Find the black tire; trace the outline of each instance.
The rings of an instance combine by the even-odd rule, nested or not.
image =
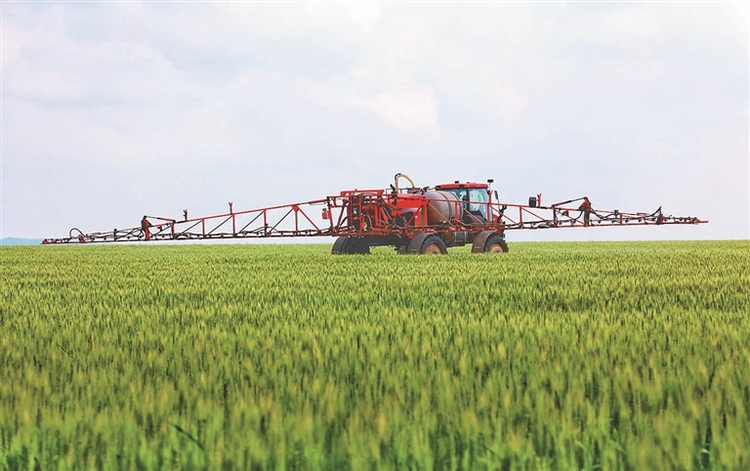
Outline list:
[[[332,255],[341,255],[346,253],[344,250],[349,238],[350,237],[342,236],[336,239],[334,243],[331,251]]]
[[[443,255],[447,254],[447,248],[445,243],[439,236],[435,235],[431,235],[424,240],[420,249],[420,254],[433,255]]]
[[[352,241],[351,253],[356,254],[370,254],[370,248],[369,244],[366,239],[362,238],[352,238],[353,242]]]
[[[433,234],[427,233],[421,233],[416,235],[407,243],[405,254],[420,254],[423,244],[423,242]]]
[[[504,238],[498,235],[494,234],[487,238],[484,247],[484,252],[489,253],[507,253],[509,249],[507,243]]]
[[[340,236],[342,237],[337,238],[333,245],[331,253],[334,255],[369,254],[370,252],[370,247],[366,240],[362,238],[356,237]]]

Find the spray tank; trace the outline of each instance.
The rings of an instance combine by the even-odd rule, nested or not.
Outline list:
[[[428,191],[423,194],[430,201],[428,205],[428,225],[436,225],[448,222],[460,221],[462,219],[464,210],[460,199],[453,193],[445,191]]]
[[[417,187],[414,182],[408,175],[401,173],[397,173],[394,179],[394,183],[391,187],[395,194],[405,191],[406,195],[414,195],[401,198],[406,199],[414,198],[414,204],[420,206],[425,199],[428,199],[427,214],[427,219],[426,224],[424,221],[419,225],[441,225],[450,222],[460,221],[463,216],[464,209],[462,205],[462,201],[453,193],[447,191],[435,190],[431,190],[427,187],[421,188]],[[399,187],[399,179],[406,179],[411,186],[403,188]]]

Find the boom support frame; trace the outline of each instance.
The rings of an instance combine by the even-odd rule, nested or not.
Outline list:
[[[486,189],[489,201],[451,201],[448,212],[444,201],[441,207],[425,195],[429,188],[400,188],[392,186],[390,190],[345,190],[336,195],[311,201],[239,211],[235,211],[231,202],[227,213],[188,219],[186,209],[182,220],[164,217],[144,216],[139,226],[102,232],[85,233],[76,228],[70,230],[68,237],[43,239],[43,244],[96,243],[179,240],[196,240],[339,236],[375,239],[381,238],[384,245],[413,238],[418,234],[428,233],[443,234],[475,234],[485,231],[494,231],[501,234],[509,230],[524,230],[587,227],[610,227],[689,224],[699,224],[709,222],[695,217],[680,217],[664,214],[661,207],[650,213],[594,209],[589,199],[584,197],[564,201],[547,206],[541,206],[541,194],[531,198],[528,205],[497,202],[492,200],[492,193],[486,184],[473,184],[475,188]],[[461,218],[450,217],[451,214],[464,214]],[[579,206],[567,206],[580,200]]]

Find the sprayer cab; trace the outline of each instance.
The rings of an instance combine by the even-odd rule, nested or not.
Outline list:
[[[469,182],[465,183],[453,182],[455,183],[444,184],[435,186],[436,191],[448,193],[454,195],[461,203],[462,208],[464,212],[473,215],[473,219],[480,218],[481,221],[489,221],[489,204],[491,201],[491,193],[489,187],[489,183],[481,183]]]

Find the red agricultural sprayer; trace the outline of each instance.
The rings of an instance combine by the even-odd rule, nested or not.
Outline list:
[[[482,183],[451,183],[433,186],[419,187],[406,175],[398,173],[389,189],[359,190],[345,190],[336,195],[312,201],[240,211],[235,211],[231,202],[227,213],[190,219],[185,209],[181,220],[145,215],[137,227],[85,234],[76,228],[71,229],[68,237],[44,239],[42,244],[93,243],[174,240],[335,236],[332,254],[367,254],[372,246],[394,246],[400,254],[445,254],[448,247],[472,245],[472,252],[508,252],[505,234],[507,230],[683,224],[698,224],[708,222],[694,217],[679,217],[663,214],[661,207],[650,213],[595,209],[587,196],[543,206],[541,194],[529,198],[528,204],[511,204],[499,202],[497,192],[491,190],[492,180]],[[409,187],[399,187],[400,180],[408,181]]]

